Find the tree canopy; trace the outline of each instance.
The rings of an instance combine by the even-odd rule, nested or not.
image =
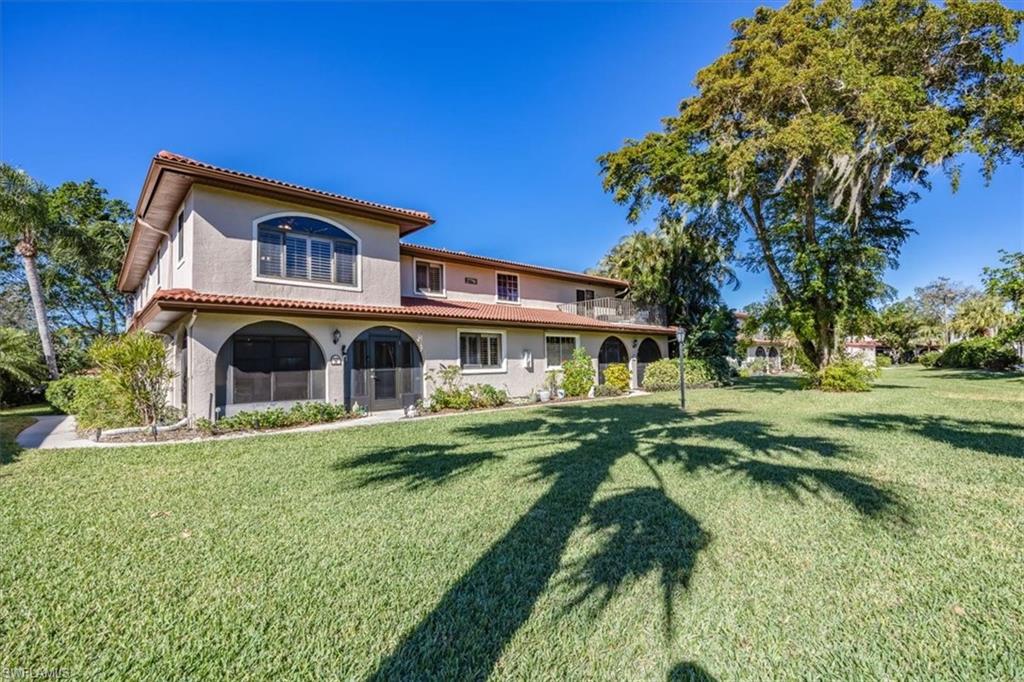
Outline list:
[[[1005,56],[1006,47],[1016,41],[1024,14],[994,2],[950,0],[940,7],[925,0],[868,0],[855,6],[850,0],[793,0],[779,10],[759,8],[753,17],[736,20],[729,50],[696,75],[697,94],[681,101],[678,115],[664,120],[664,128],[600,157],[604,184],[635,222],[653,204],[670,213],[715,211],[738,229],[721,231],[720,240],[730,246],[746,235],[752,241],[745,263],[768,272],[780,302],[805,354],[820,367],[829,362],[842,336],[843,319],[854,319],[885,292],[881,279],[886,266],[895,266],[902,246],[912,229],[901,213],[930,183],[930,173],[941,168],[956,186],[962,153],[978,155],[987,179],[999,165],[1024,153],[1024,68]]]

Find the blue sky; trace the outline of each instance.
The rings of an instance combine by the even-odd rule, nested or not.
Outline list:
[[[266,3],[96,4],[1,3],[0,156],[48,183],[92,177],[133,205],[151,155],[164,148],[220,165],[365,198],[430,211],[438,221],[414,241],[575,270],[591,266],[628,230],[624,210],[602,191],[595,157],[655,128],[691,90],[694,74],[726,48],[731,20],[750,13],[756,2],[499,4],[276,4]],[[983,266],[995,262],[998,248],[1024,249],[1024,174],[1019,167],[1003,168],[986,188],[970,162],[960,192],[953,196],[943,182],[907,213],[920,233],[906,244],[900,268],[887,279],[904,294],[942,274],[972,284]],[[766,276],[741,272],[742,288],[725,294],[736,307],[761,298],[768,284]]]

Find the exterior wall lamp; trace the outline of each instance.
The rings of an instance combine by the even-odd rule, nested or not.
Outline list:
[[[341,338],[341,331],[337,328],[332,331],[332,339],[334,344],[337,345]]]

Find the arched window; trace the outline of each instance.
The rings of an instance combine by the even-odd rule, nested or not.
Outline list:
[[[340,226],[316,217],[298,214],[269,216],[260,220],[255,225],[257,249],[256,275],[261,278],[292,280],[357,287],[359,283],[359,239]]]
[[[755,351],[755,358],[762,359],[766,358],[766,352],[764,347],[758,346]]]
[[[661,352],[656,342],[650,338],[645,338],[640,344],[637,353],[637,359],[638,363],[649,363],[661,359]]]
[[[252,324],[240,329],[225,342],[217,355],[216,372],[217,405],[224,406],[325,399],[325,363],[322,351],[306,332],[293,325],[281,322],[266,321]]]

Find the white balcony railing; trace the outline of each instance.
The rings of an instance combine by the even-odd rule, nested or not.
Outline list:
[[[651,306],[640,306],[634,303],[631,298],[604,297],[590,300],[559,304],[558,309],[563,312],[579,315],[593,319],[607,322],[623,324],[637,324],[665,326],[665,317],[664,310],[659,307]]]

